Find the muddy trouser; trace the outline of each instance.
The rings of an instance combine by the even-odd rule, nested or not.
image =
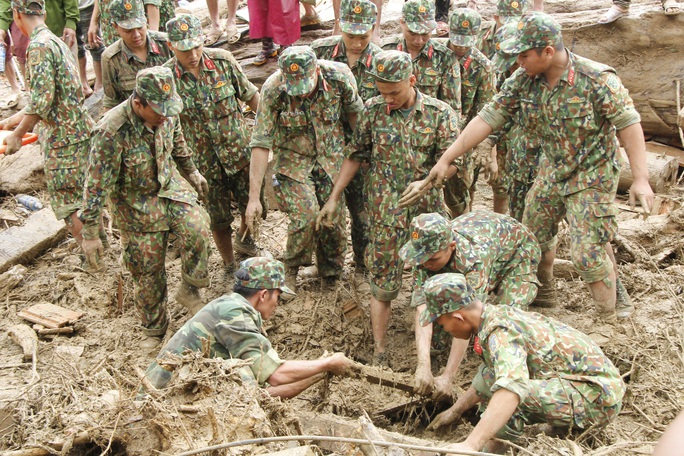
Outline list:
[[[355,176],[345,190],[345,195],[346,203],[351,219],[351,236],[355,262],[357,267],[365,267],[365,261],[364,257],[366,248],[368,244],[368,227],[369,223],[367,207],[367,197],[365,189],[365,183],[368,172],[368,167],[362,164]]]
[[[237,205],[240,215],[244,217],[249,197],[249,165],[233,174],[227,175],[224,169],[220,166],[220,174],[218,178],[207,178],[209,190],[207,197],[206,206],[210,219],[210,228],[213,230],[219,230],[228,229],[232,232],[231,225],[234,219],[232,208],[233,204]],[[265,219],[268,209],[268,205],[264,195],[264,186],[262,185],[260,196],[260,201],[262,205],[262,219]]]
[[[462,163],[466,164],[454,175],[448,180],[443,189],[444,194],[445,204],[451,213],[452,219],[468,212],[470,205],[470,188],[473,182],[474,164],[474,160],[472,156],[472,151],[468,151],[462,158]]]
[[[52,148],[42,147],[45,159],[44,168],[51,207],[58,220],[65,219],[82,207],[83,191],[90,141],[88,140],[58,148]]]
[[[121,229],[122,257],[124,265],[131,274],[134,285],[135,305],[140,315],[145,334],[152,336],[164,335],[168,324],[168,318],[165,307],[167,296],[167,285],[165,265],[165,257],[169,233],[175,234],[180,241],[180,249],[182,277],[186,282],[197,287],[209,287],[208,267],[209,243],[210,237],[208,215],[200,206],[159,198],[165,205],[165,212],[170,229],[165,231],[151,232],[134,232]]]
[[[509,421],[499,431],[495,437],[507,440],[514,440],[520,437],[526,424],[546,423],[556,427],[566,428],[575,426],[584,429],[594,425],[602,426],[607,424],[618,415],[621,409],[621,402],[607,406],[600,400],[602,396],[602,386],[583,382],[570,381],[559,377],[543,379],[528,379],[529,395],[521,402]],[[489,400],[493,394],[491,389],[496,380],[493,370],[482,364],[471,385],[483,401],[480,405],[480,412],[484,411]],[[576,388],[581,387],[584,391],[584,395]],[[592,400],[584,396],[592,396]],[[587,394],[588,388],[591,394]]]
[[[282,174],[276,174],[276,178],[279,184],[273,188],[279,207],[289,215],[288,235],[284,263],[288,269],[311,264],[314,248],[316,252],[318,272],[321,277],[340,276],[343,269],[346,246],[344,207],[342,203],[338,204],[333,219],[333,228],[322,227],[319,232],[315,232],[315,222],[320,210],[328,199],[333,187],[333,182],[320,165],[316,164],[305,182],[298,182]]]
[[[87,35],[94,8],[94,4],[80,10],[80,19],[77,25],[76,35],[77,39],[78,55],[79,60],[86,57],[85,51],[88,49],[94,62],[101,62],[101,56],[105,49],[105,47],[102,43],[94,48],[90,48],[87,44],[88,40]],[[99,31],[97,35],[101,38]]]

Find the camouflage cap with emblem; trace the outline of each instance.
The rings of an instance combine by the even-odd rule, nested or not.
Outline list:
[[[44,0],[11,0],[11,8],[15,10],[20,13],[28,15],[43,15],[46,13]],[[31,4],[37,5],[32,9],[30,7]]]
[[[413,64],[409,54],[401,51],[393,50],[389,50],[380,52],[374,56],[372,68],[368,72],[377,79],[386,82],[400,82],[409,78],[413,72]]]
[[[507,22],[497,30],[494,36],[494,42],[496,51],[492,59],[492,63],[497,73],[504,73],[510,69],[516,62],[516,55],[507,54],[501,51],[500,48],[501,43],[515,36],[517,32],[517,22]]]
[[[306,95],[312,92],[316,85],[317,81],[317,72],[318,68],[316,55],[309,46],[291,46],[283,52],[278,61],[278,65],[284,77],[286,93],[291,96],[299,96]]]
[[[511,19],[518,19],[529,12],[531,8],[531,4],[529,0],[498,0],[497,5],[497,14],[499,17],[501,22],[505,22]]]
[[[142,0],[113,0],[109,6],[109,11],[113,21],[119,26],[128,30],[144,27],[147,22],[143,2]]]
[[[193,15],[187,14],[180,14],[173,18],[166,23],[166,30],[169,42],[173,45],[174,48],[180,51],[187,51],[198,47],[203,44],[204,40],[202,27],[199,19]]]
[[[413,265],[419,265],[425,263],[436,253],[447,248],[454,239],[453,233],[450,221],[438,213],[425,213],[417,216],[411,221],[410,228],[410,240],[399,250],[399,255],[405,263]]]
[[[377,20],[377,6],[369,0],[343,0],[340,9],[340,14],[339,25],[342,32],[352,35],[362,35],[371,31]]]
[[[435,15],[434,2],[426,0],[410,0],[405,2],[402,8],[402,18],[411,32],[419,34],[425,34],[430,33],[437,27],[437,23],[435,20]]]
[[[500,50],[508,54],[517,55],[528,50],[538,48],[544,48],[548,46],[554,47],[562,41],[561,28],[560,24],[551,16],[547,14],[535,11],[523,16],[517,24],[517,31],[514,36],[500,44]]]
[[[285,268],[282,262],[277,260],[265,257],[253,257],[241,262],[238,270],[235,274],[236,283],[238,283],[244,287],[260,290],[265,289],[280,289],[282,292],[293,295],[297,294],[285,285]],[[239,279],[238,276],[245,276],[241,271],[245,272],[248,279]]]
[[[423,286],[423,291],[426,301],[426,308],[422,313],[420,317],[420,322],[421,326],[426,326],[436,320],[441,316],[461,309],[469,305],[476,300],[475,292],[468,283],[464,275],[459,273],[446,273],[433,276],[428,279]]]
[[[472,47],[476,45],[478,41],[478,34],[480,30],[481,22],[481,15],[476,11],[469,8],[457,8],[451,14],[449,20],[450,31],[449,36],[449,40],[454,46]]]
[[[156,113],[166,117],[172,117],[178,115],[183,109],[183,104],[182,100],[176,91],[172,70],[165,67],[157,66],[140,70],[136,77],[136,92],[146,100],[149,105]]]

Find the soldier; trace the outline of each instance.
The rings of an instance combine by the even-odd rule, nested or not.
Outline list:
[[[231,274],[235,269],[234,253],[250,256],[256,255],[257,249],[251,237],[247,236],[242,240],[247,228],[244,217],[249,195],[249,131],[243,115],[240,100],[245,102],[256,113],[259,100],[259,95],[256,87],[246,78],[239,64],[229,52],[222,49],[204,49],[202,28],[199,19],[192,15],[182,14],[167,23],[169,45],[175,56],[164,65],[173,71],[179,95],[184,101],[184,110],[179,115],[189,147],[195,152],[194,160],[200,172],[208,181],[207,209],[210,217],[212,234],[227,273]],[[243,217],[233,244],[231,223],[234,219],[231,210],[232,201],[236,202]]]
[[[400,204],[410,204],[434,183],[440,187],[452,172],[450,163],[520,113],[526,133],[539,136],[544,156],[539,174],[527,196],[523,222],[534,233],[543,251],[537,277],[541,283],[536,302],[549,306],[557,305],[553,264],[559,222],[565,217],[570,226],[571,255],[573,264],[588,285],[592,297],[601,317],[610,317],[616,313],[616,288],[617,269],[610,243],[617,231],[615,197],[619,174],[617,130],[629,157],[634,180],[630,190],[630,202],[633,206],[638,198],[647,215],[653,203],[653,192],[649,184],[645,156],[645,145],[639,117],[627,92],[612,68],[575,55],[564,47],[559,24],[549,15],[534,12],[522,17],[515,37],[502,43],[500,47],[503,52],[516,55],[520,68],[504,84],[500,92],[468,125],[461,136],[447,151],[425,181],[411,184]],[[629,316],[635,308],[624,299],[616,314],[620,319]]]
[[[590,337],[558,321],[510,306],[488,306],[480,301],[462,274],[448,273],[432,277],[423,285],[427,305],[420,322],[425,325],[435,321],[444,327],[452,336],[467,340],[474,335],[474,350],[483,361],[470,387],[450,409],[438,415],[428,428],[436,429],[455,421],[466,411],[479,404],[482,414],[479,422],[465,441],[449,448],[457,450],[497,452],[506,447],[492,439],[516,440],[521,434],[525,424],[546,423],[555,427],[587,429],[596,426],[604,426],[619,414],[626,387],[618,370]]]
[[[352,362],[341,353],[315,360],[281,360],[269,341],[262,333],[262,319],[267,320],[273,315],[283,294],[295,295],[293,291],[286,286],[284,279],[285,266],[279,261],[262,257],[255,257],[242,262],[235,274],[235,283],[231,294],[222,296],[208,303],[172,337],[147,370],[146,376],[157,389],[164,389],[173,376],[172,367],[163,361],[171,355],[181,355],[188,350],[205,353],[208,340],[208,356],[214,358],[250,360],[249,366],[240,370],[241,377],[248,382],[255,383],[264,388],[271,396],[287,398],[294,397],[315,383],[325,378],[325,372],[341,375],[352,366]]]
[[[135,289],[135,304],[140,314],[145,335],[140,346],[145,349],[154,348],[166,332],[168,321],[165,305],[167,298],[166,272],[164,262],[169,234],[173,232],[181,241],[180,249],[182,276],[181,284],[175,297],[176,301],[193,312],[203,304],[198,288],[210,285],[207,271],[209,231],[206,212],[197,204],[197,194],[182,183],[181,174],[203,198],[207,191],[207,182],[197,170],[186,145],[177,115],[184,106],[176,91],[172,71],[162,66],[140,70],[136,79],[136,87],[130,98],[106,114],[96,126],[91,147],[83,206],[84,236],[83,249],[91,266],[97,269],[102,246],[98,237],[95,223],[104,207],[104,198],[108,196],[114,219],[121,232],[122,261],[131,274]]]
[[[42,145],[45,161],[44,166],[52,208],[57,219],[64,219],[70,233],[80,245],[82,224],[76,213],[81,205],[84,175],[93,120],[83,106],[84,96],[74,56],[66,44],[51,32],[44,23],[45,7],[44,0],[13,0],[12,7],[15,22],[23,34],[31,38],[27,49],[29,98],[26,108],[2,122],[2,129],[15,129],[5,140],[7,147],[5,153],[9,155],[19,150],[22,144],[22,137],[41,120],[44,128]],[[96,218],[95,235],[100,235]]]
[[[521,17],[529,12],[533,8],[529,0],[497,0],[496,14],[493,15],[494,21],[488,21],[482,24],[479,31],[479,38],[480,42],[478,48],[487,58],[492,59],[498,50],[496,46],[496,33],[505,23],[517,23]],[[536,2],[539,0],[534,0],[536,9]]]
[[[360,97],[364,102],[379,94],[375,85],[375,80],[370,72],[373,58],[381,49],[371,41],[377,15],[377,6],[369,0],[343,0],[341,7],[341,16],[340,20],[341,36],[333,36],[314,41],[311,46],[318,58],[339,62],[349,66],[355,78]],[[367,168],[363,166],[345,190],[345,199],[352,223],[351,228],[352,243],[357,274],[364,274],[366,269],[364,263],[365,250],[368,242],[368,214],[366,206],[367,197],[365,191]],[[349,144],[352,134],[351,128],[345,128],[345,142]]]
[[[263,211],[259,196],[268,161],[269,149],[273,150],[275,158],[274,170],[275,194],[280,208],[289,215],[288,237],[284,261],[286,268],[286,284],[293,290],[295,286],[299,266],[310,264],[315,249],[318,273],[324,280],[326,286],[334,285],[342,271],[346,241],[344,214],[340,208],[335,211],[333,224],[315,233],[316,218],[320,208],[329,196],[343,160],[344,137],[343,118],[354,129],[358,113],[364,106],[358,95],[354,76],[346,65],[317,59],[310,47],[296,46],[287,49],[278,60],[279,71],[269,77],[262,88],[256,123],[250,143],[251,151],[249,204],[246,214],[248,226],[253,228],[256,217]]]
[[[103,105],[106,110],[113,108],[129,98],[136,85],[136,75],[142,69],[164,64],[172,55],[168,47],[166,34],[147,30],[147,25],[142,0],[113,0],[108,10],[116,26],[120,39],[106,49],[102,56],[102,65],[104,94]]]
[[[507,216],[489,212],[477,211],[460,216],[450,221],[436,213],[424,214],[415,217],[411,223],[411,238],[398,252],[405,263],[414,265],[414,280],[411,306],[416,308],[416,340],[418,365],[415,376],[416,392],[423,395],[433,394],[436,400],[450,395],[453,380],[469,342],[454,337],[448,362],[442,375],[433,379],[430,362],[430,340],[437,331],[431,323],[423,327],[419,321],[426,304],[423,286],[431,275],[454,272],[463,274],[477,297],[484,302],[512,306],[525,310],[535,297],[537,289],[536,272],[541,253],[537,241],[527,227]]]
[[[409,54],[398,51],[384,51],[376,55],[371,70],[381,95],[367,101],[351,143],[346,150],[346,157],[329,199],[318,216],[317,224],[333,224],[343,191],[364,161],[370,164],[368,179],[369,243],[366,252],[366,265],[369,269],[371,292],[370,309],[374,340],[373,364],[387,364],[385,341],[391,310],[391,303],[397,296],[401,287],[403,263],[399,256],[399,249],[408,239],[411,220],[420,213],[441,211],[443,206],[442,191],[429,192],[416,207],[405,209],[396,207],[402,191],[411,180],[424,174],[429,166],[438,159],[444,149],[458,134],[458,116],[448,105],[415,89],[416,79]]]

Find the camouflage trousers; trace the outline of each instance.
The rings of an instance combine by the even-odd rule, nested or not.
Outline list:
[[[220,177],[216,179],[211,178],[207,178],[209,189],[207,199],[206,208],[210,218],[210,226],[211,230],[222,230],[226,228],[230,228],[234,218],[232,211],[232,206],[234,202],[237,206],[240,214],[244,217],[249,197],[249,166],[246,167],[232,175],[228,176],[220,166]],[[262,186],[260,198],[263,210],[262,216],[264,219],[268,209],[268,205],[265,199]]]
[[[498,173],[496,178],[491,185],[494,195],[508,195],[511,181],[509,174],[507,172],[507,166],[506,162],[508,145],[506,139],[497,143],[496,159],[497,161]],[[471,187],[474,187],[477,179],[475,176],[475,181]],[[479,175],[479,168],[476,172],[476,176]]]
[[[140,315],[142,324],[147,335],[164,335],[168,324],[168,318],[165,307],[167,299],[167,285],[165,265],[165,258],[169,234],[173,233],[180,240],[180,249],[182,277],[186,282],[197,287],[209,287],[208,262],[210,237],[207,213],[199,206],[163,199],[167,204],[165,210],[170,227],[169,231],[149,232],[141,232],[121,231],[122,249],[122,260],[124,265],[131,274],[134,285],[135,305]]]
[[[315,232],[315,222],[321,208],[328,199],[332,191],[333,183],[331,179],[320,165],[315,165],[305,183],[299,182],[281,174],[276,174],[276,178],[279,184],[273,188],[279,207],[289,215],[288,235],[284,260],[285,268],[292,268],[311,264],[313,254],[315,249],[318,272],[321,277],[339,276],[342,272],[345,257],[346,243],[344,208],[342,204],[338,204],[334,218],[334,224],[332,228],[322,227],[319,232]]]
[[[409,239],[410,232],[408,228],[404,229],[378,224],[370,224],[369,243],[366,252],[366,264],[370,277],[371,295],[381,301],[391,301],[397,297],[401,287],[404,261],[399,257],[399,250]]]
[[[613,269],[613,264],[605,250],[605,244],[613,240],[617,232],[616,216],[619,212],[614,202],[618,180],[609,181],[610,188],[595,187],[584,189],[569,195],[561,195],[557,189],[557,184],[537,178],[526,198],[523,222],[536,236],[543,253],[555,248],[558,225],[563,218],[567,219],[570,231],[571,257],[574,266],[585,281],[591,283],[605,280]]]
[[[496,287],[490,294],[495,302],[502,305],[509,305],[526,311],[529,305],[537,295],[538,287],[536,276],[537,265],[535,264],[530,273],[524,274],[506,274]]]
[[[472,151],[468,151],[465,156],[461,157],[462,163],[457,173],[448,180],[443,189],[444,195],[445,203],[450,212],[453,219],[469,211],[471,199],[470,189],[473,184],[474,174],[474,161],[472,157]]]
[[[355,262],[358,267],[365,267],[365,260],[364,256],[368,243],[368,234],[369,218],[367,208],[367,194],[365,188],[366,177],[368,173],[368,167],[362,164],[358,171],[345,190],[345,198],[351,221],[351,236]]]
[[[528,145],[522,147],[519,140],[515,147],[510,149],[507,154],[505,159],[506,163],[505,169],[510,181],[508,192],[509,194],[509,211],[511,216],[517,220],[522,222],[525,205],[525,199],[537,176],[539,171],[539,164],[541,159],[542,153],[539,146],[534,146]]]
[[[83,191],[90,141],[86,140],[78,143],[55,149],[43,147],[45,161],[44,168],[52,210],[58,220],[65,219],[81,208],[83,197]]]
[[[606,403],[602,399],[603,391],[601,386],[585,382],[572,381],[559,377],[543,379],[528,379],[529,395],[521,402],[509,421],[499,431],[495,437],[508,440],[515,440],[521,436],[525,425],[542,423],[546,423],[555,427],[568,428],[577,427],[583,429],[593,426],[605,426],[620,413],[622,402],[615,404]],[[480,405],[480,413],[484,411],[493,394],[491,389],[496,380],[493,370],[482,363],[471,385],[483,401]]]
[[[510,216],[521,222],[522,220],[525,207],[525,199],[533,183],[523,182],[512,178],[508,193],[509,195],[509,210]]]

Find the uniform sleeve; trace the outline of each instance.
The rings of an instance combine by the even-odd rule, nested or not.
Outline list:
[[[437,133],[438,145],[437,143],[436,160],[437,160],[441,157],[448,147],[452,145],[456,140],[459,134],[459,127],[458,129],[459,118],[454,110],[447,106],[440,114],[441,120],[438,125]]]
[[[48,116],[52,107],[55,97],[55,76],[56,68],[52,53],[48,51],[47,45],[41,43],[30,44],[27,50],[27,59],[30,89],[28,103],[25,112],[27,114],[34,114],[44,119]]]
[[[373,146],[372,141],[371,111],[369,102],[366,102],[364,109],[359,115],[356,127],[353,132],[351,141],[345,148],[344,155],[351,160],[359,162],[369,162],[371,155]]]
[[[240,65],[235,58],[231,55],[228,60],[232,70],[231,81],[236,93],[236,96],[245,103],[252,99],[259,89],[252,83],[249,80],[245,75]]]
[[[253,130],[249,147],[251,148],[258,147],[266,149],[272,149],[278,116],[278,112],[275,106],[275,91],[265,83],[262,88],[260,101],[257,112],[255,125]]]
[[[13,15],[11,5],[11,0],[0,0],[0,29],[7,31],[9,31],[10,26],[13,21]]]
[[[438,97],[437,98],[445,102],[454,109],[459,119],[462,117],[461,90],[461,74],[459,61],[454,57],[449,59],[448,68],[444,74]]]
[[[520,69],[505,81],[500,91],[496,94],[492,100],[488,103],[478,112],[478,116],[491,126],[493,130],[497,130],[509,121],[519,109],[520,85],[521,78],[527,77],[522,69]]]
[[[64,0],[65,19],[66,19],[64,27],[69,29],[76,30],[78,24],[80,20],[80,12],[78,6],[78,0]]]
[[[174,147],[171,154],[179,169],[184,174],[188,175],[197,170],[192,158],[192,150],[188,147],[184,137],[181,125],[180,118],[177,116],[173,118],[174,126],[174,139],[173,141]]]
[[[342,105],[342,109],[347,113],[358,113],[362,111],[364,107],[363,101],[359,95],[355,78],[349,69],[345,66],[344,71],[344,76],[343,81],[340,81],[340,89]]]
[[[150,5],[158,7],[156,8],[161,8],[162,2],[161,0],[143,0],[143,3],[145,6]]]
[[[640,116],[634,106],[633,101],[629,95],[628,91],[621,82],[618,76],[610,71],[602,73],[602,74],[597,82],[598,86],[594,103],[594,107],[599,114],[607,119],[619,131],[629,126],[640,122]]]
[[[494,371],[495,381],[491,389],[492,394],[501,389],[506,389],[518,395],[521,403],[529,395],[529,371],[527,365],[527,354],[525,350],[524,337],[518,330],[512,327],[498,327],[488,335],[483,345],[486,349],[485,364]]]
[[[104,93],[103,102],[103,106],[107,108],[113,108],[119,104],[124,100],[120,100],[115,88],[116,75],[111,56],[102,56],[102,80]]]
[[[115,137],[103,130],[96,130],[91,139],[87,170],[85,178],[84,198],[82,216],[85,227],[97,227],[102,209],[108,192],[119,175],[122,158]]]
[[[475,104],[475,109],[477,112],[481,111],[488,102],[492,100],[496,93],[495,88],[495,75],[490,66],[483,66],[481,72]]]
[[[425,295],[423,290],[423,286],[428,277],[425,269],[421,267],[414,267],[413,274],[414,280],[412,297],[411,304],[411,308],[416,308],[422,305],[426,305],[426,300]]]

